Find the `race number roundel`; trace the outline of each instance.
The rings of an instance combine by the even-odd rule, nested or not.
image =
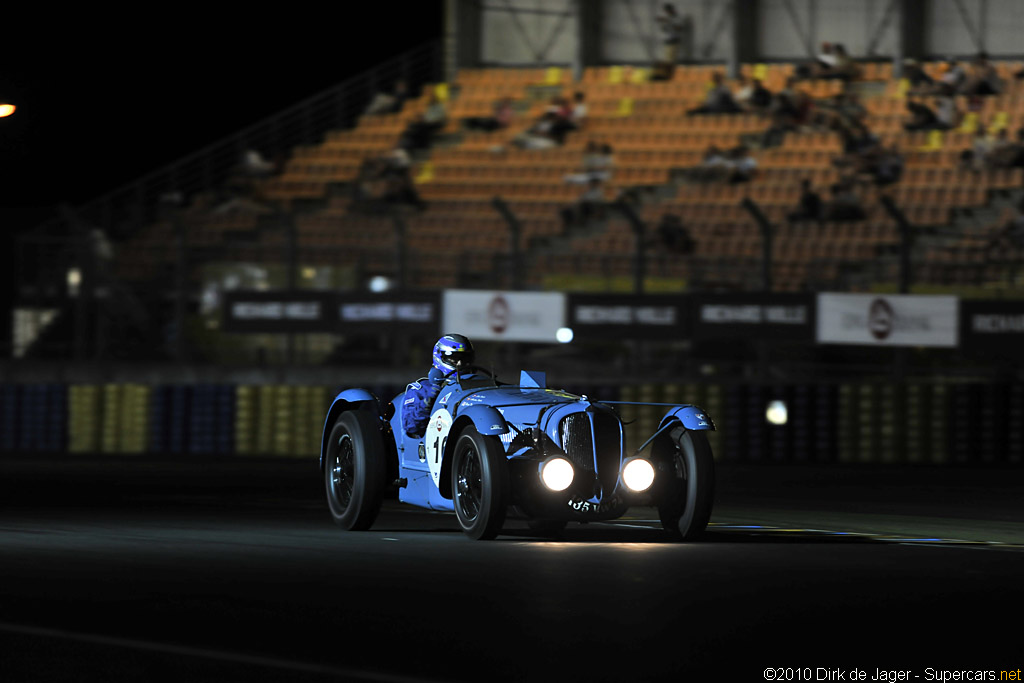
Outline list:
[[[445,443],[453,422],[453,418],[446,408],[441,408],[434,412],[430,417],[424,438],[426,457],[430,472],[435,485],[439,484],[440,473]]]

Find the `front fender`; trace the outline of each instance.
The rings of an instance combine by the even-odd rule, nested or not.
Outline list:
[[[447,439],[444,447],[438,485],[441,496],[447,499],[452,498],[450,479],[451,456],[454,450],[456,437],[464,428],[470,424],[483,436],[497,436],[508,433],[510,429],[503,415],[496,409],[490,405],[477,404],[460,411],[458,416],[454,421],[449,433],[453,437]]]
[[[490,436],[498,436],[509,432],[509,428],[504,416],[496,409],[490,405],[477,404],[460,411],[459,418],[465,417],[472,421],[476,429],[481,435]]]
[[[379,413],[379,405],[376,397],[370,392],[364,389],[348,389],[340,392],[333,401],[328,411],[325,421],[321,440],[320,459],[320,467],[323,471],[324,458],[326,451],[327,440],[335,422],[340,414],[346,410],[365,405],[371,408],[375,413]]]
[[[659,425],[659,429],[664,426],[670,421],[674,419],[679,420],[684,427],[688,430],[695,431],[715,431],[715,426],[712,420],[702,408],[692,405],[683,405],[670,409],[662,419]]]

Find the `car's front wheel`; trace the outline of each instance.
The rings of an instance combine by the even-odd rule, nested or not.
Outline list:
[[[483,436],[471,426],[461,432],[452,453],[451,482],[453,504],[460,527],[470,537],[479,540],[491,539],[498,535],[504,523],[509,498],[509,479],[506,460],[500,441],[495,437]]]
[[[344,411],[335,423],[329,436],[324,468],[324,476],[328,506],[334,522],[346,530],[367,530],[373,524],[381,508],[386,471],[385,454],[382,438],[374,416],[365,410]]]
[[[694,540],[704,533],[712,512],[715,484],[713,454],[705,434],[700,431],[689,431],[680,425],[669,432],[659,446],[671,464],[670,470],[659,484],[660,491],[658,509],[662,525],[671,537],[677,540]]]

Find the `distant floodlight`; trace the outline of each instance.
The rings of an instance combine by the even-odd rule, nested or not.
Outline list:
[[[391,287],[391,280],[385,276],[379,275],[371,278],[368,285],[371,292],[380,293],[388,291]]]
[[[771,424],[780,426],[786,424],[788,420],[788,410],[785,402],[781,400],[773,400],[768,404],[765,416],[767,421]]]
[[[8,103],[0,103],[0,118],[8,117],[14,113],[16,109],[15,105]]]
[[[68,290],[68,294],[71,296],[77,296],[82,279],[81,272],[78,268],[68,268],[66,275],[66,282]]]
[[[567,327],[561,327],[556,332],[556,340],[560,343],[570,343],[574,338],[574,333],[572,329]]]

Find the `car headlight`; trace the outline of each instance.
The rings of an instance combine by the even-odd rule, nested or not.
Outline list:
[[[631,491],[640,492],[647,490],[653,483],[655,476],[655,472],[652,465],[648,460],[641,458],[632,458],[625,463],[622,472],[622,478],[624,483]]]
[[[546,461],[541,465],[540,472],[541,479],[545,486],[554,491],[563,491],[571,485],[574,477],[574,471],[570,462],[564,458],[556,457]]]

